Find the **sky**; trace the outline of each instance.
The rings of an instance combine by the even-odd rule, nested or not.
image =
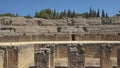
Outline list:
[[[43,9],[49,8],[53,10],[55,9],[55,10],[59,12],[64,10],[68,10],[69,9],[74,10],[78,13],[81,13],[89,11],[90,5],[91,7],[92,8],[96,10],[98,10],[98,7],[102,12],[102,9],[110,15],[108,16],[114,16],[120,9],[120,0],[0,0],[0,14],[5,13],[11,13],[16,14],[17,12],[20,16],[24,16],[30,14],[28,15],[34,16],[35,12],[38,11],[42,10]]]

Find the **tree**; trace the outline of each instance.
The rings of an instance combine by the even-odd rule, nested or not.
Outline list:
[[[67,17],[66,10],[64,10],[63,15],[63,17],[67,18],[65,17]]]
[[[60,12],[60,18],[63,18],[64,16],[64,12]]]
[[[36,18],[40,18],[40,12],[35,12],[35,16]]]
[[[15,15],[11,13],[7,13],[3,15],[6,16],[14,17]]]
[[[46,14],[47,14],[49,18],[53,18],[53,11],[52,10],[48,8],[49,9],[46,9],[44,10]]]
[[[4,16],[4,14],[0,14],[0,16]]]
[[[17,12],[15,16],[18,17],[19,17],[19,14]]]
[[[105,13],[103,8],[102,11],[102,17],[105,17]]]
[[[56,19],[57,15],[56,10],[54,10],[53,15],[53,19]]]
[[[109,17],[108,14],[107,12],[105,17],[108,18]]]
[[[89,13],[87,12],[83,12],[85,13],[80,14],[80,16],[87,18],[89,18]]]
[[[120,16],[120,11],[118,11],[118,14],[117,12],[116,16]]]
[[[95,10],[92,10],[92,16],[90,17],[96,17],[97,15]]]
[[[76,14],[74,10],[73,9],[72,17],[73,19],[76,15]]]
[[[89,17],[93,16],[92,15],[92,10],[90,6],[89,13]]]
[[[70,8],[67,13],[67,17],[71,18],[72,12],[71,14]]]
[[[90,6],[89,15],[89,17],[96,17],[97,15],[95,10],[93,8],[92,10]]]
[[[24,18],[32,18],[32,15],[31,17],[28,13],[28,15],[24,16]]]
[[[52,19],[53,17],[53,11],[52,10],[48,8],[48,9],[41,10],[40,12],[36,12],[35,15],[35,17],[39,18]]]
[[[97,17],[100,17],[99,8],[97,12]]]
[[[58,11],[56,14],[56,18],[59,19],[60,17],[60,15]]]

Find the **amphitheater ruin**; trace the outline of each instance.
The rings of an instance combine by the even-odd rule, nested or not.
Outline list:
[[[56,19],[55,20],[51,19],[32,18],[16,17],[0,17],[0,68],[120,68],[120,21],[120,17],[100,18],[84,18],[80,17],[76,18]]]

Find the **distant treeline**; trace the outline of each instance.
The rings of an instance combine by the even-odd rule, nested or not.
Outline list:
[[[97,11],[93,9],[91,9],[91,6],[88,12],[80,13],[76,13],[74,9],[72,12],[69,8],[69,10],[64,10],[60,12],[55,11],[57,10],[52,10],[48,8],[48,9],[41,10],[36,12],[35,13],[34,17],[39,18],[52,19],[56,19],[69,18],[79,17],[79,16],[87,18],[92,17],[104,17],[108,18],[109,17],[108,13],[105,12],[103,8],[102,12],[100,12],[99,8]],[[19,14],[18,13],[15,15],[11,13],[8,13],[4,14],[0,14],[0,16],[6,16],[15,17],[19,17]],[[26,18],[34,18],[28,14],[29,15],[23,16]],[[120,10],[119,13],[116,14],[116,16],[120,16]]]
[[[61,12],[57,12],[56,10],[52,10],[48,8],[49,9],[45,9],[35,13],[35,17],[38,18],[42,18],[51,19],[55,19],[68,18],[72,18],[80,16],[87,18],[92,17],[108,17],[108,13],[105,13],[103,9],[101,15],[100,14],[100,10],[98,9],[97,11],[93,9],[90,8],[89,12],[79,13],[77,13],[73,10],[74,11],[68,10],[67,11],[65,10]]]

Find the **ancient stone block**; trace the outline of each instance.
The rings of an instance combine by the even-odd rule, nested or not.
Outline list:
[[[50,49],[48,48],[42,48],[39,50],[35,50],[35,67],[38,68],[50,68]]]
[[[100,68],[112,68],[112,63],[110,58],[111,56],[111,50],[112,46],[111,45],[103,44],[105,45],[101,45],[100,48]]]
[[[4,51],[2,47],[0,47],[0,68],[3,68],[4,56]]]
[[[47,46],[45,47],[50,49],[50,68],[55,68],[55,61],[54,63],[55,55],[55,45],[45,45]]]
[[[120,48],[118,48],[117,53],[117,68],[120,68]]]
[[[55,48],[55,57],[58,58],[67,58],[67,52],[68,54],[67,49],[67,45],[65,44],[58,44]]]
[[[18,47],[10,46],[6,47],[4,49],[4,62],[3,65],[4,63],[4,68],[17,68],[18,66]]]
[[[69,46],[68,47],[68,68],[85,68],[85,50],[82,48],[77,48],[80,46],[76,45],[71,45]]]

